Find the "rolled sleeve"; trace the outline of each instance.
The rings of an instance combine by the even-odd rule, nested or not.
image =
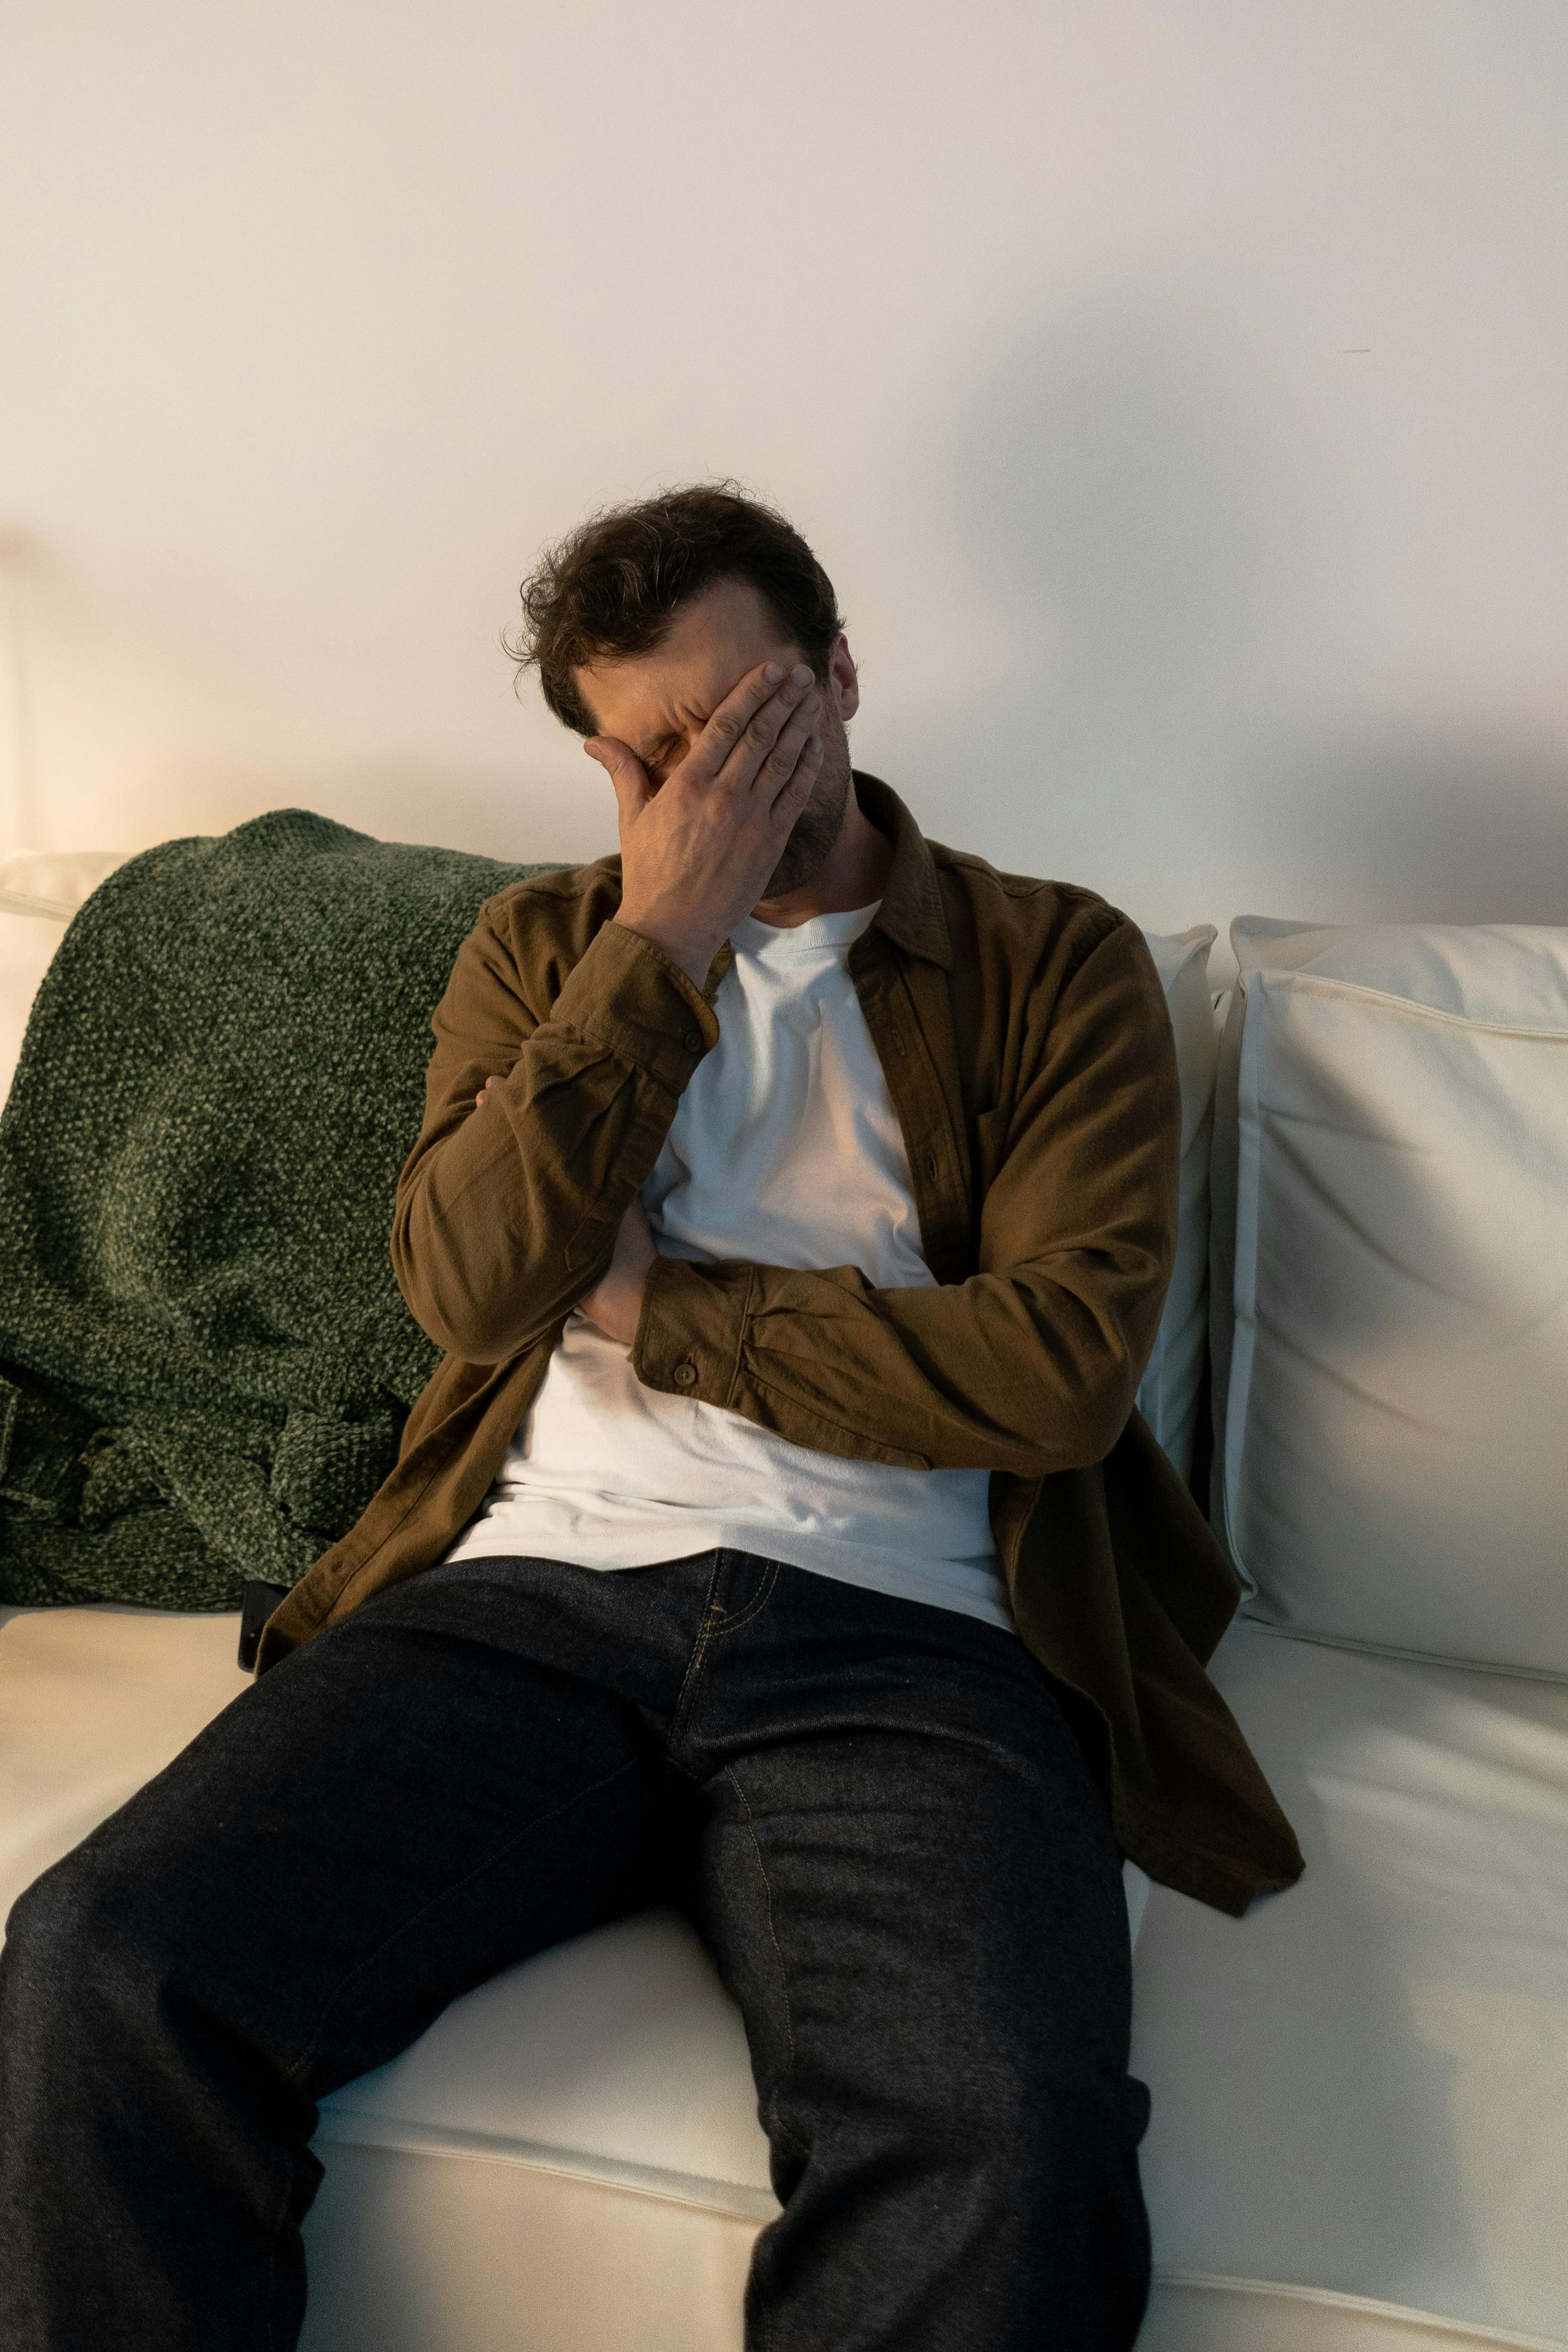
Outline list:
[[[426,1120],[398,1181],[391,1243],[395,1274],[418,1323],[444,1349],[474,1362],[499,1361],[530,1345],[589,1289],[608,1256],[626,1206],[656,1162],[686,1084],[721,1031],[706,994],[653,942],[626,925],[602,923],[549,1005],[536,1018],[515,987],[515,964],[505,941],[482,919],[465,944],[432,1023],[437,1046],[427,1072]]]
[[[564,982],[551,1012],[551,1022],[606,1047],[679,1097],[697,1061],[719,1041],[719,1022],[710,1003],[687,973],[654,942],[627,925],[605,921]]]
[[[638,1381],[650,1389],[732,1410],[740,1390],[742,1356],[749,1313],[757,1281],[757,1268],[743,1261],[705,1263],[700,1276],[689,1260],[660,1255],[647,1272],[631,1361]]]

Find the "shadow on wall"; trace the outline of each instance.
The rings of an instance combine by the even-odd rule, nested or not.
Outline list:
[[[1568,758],[1561,747],[1454,730],[1441,735],[1391,722],[1339,739],[1327,729],[1316,741],[1283,745],[1268,778],[1270,798],[1285,814],[1302,814],[1281,830],[1279,857],[1307,857],[1307,822],[1317,837],[1311,853],[1324,875],[1332,920],[1379,916],[1385,919],[1568,925]]]
[[[1005,347],[952,432],[952,533],[1006,651],[994,686],[933,718],[902,755],[945,820],[973,829],[977,771],[992,837],[973,844],[1004,864],[1143,894],[1131,911],[1158,928],[1228,918],[1244,908],[1331,920],[1361,917],[1568,921],[1568,759],[1562,745],[1478,722],[1429,728],[1398,714],[1415,689],[1385,682],[1408,657],[1411,461],[1393,400],[1351,376],[1369,357],[1327,348],[1327,331],[1273,279],[1160,279],[1104,282],[1054,300]],[[1453,551],[1455,595],[1463,593],[1463,552]]]

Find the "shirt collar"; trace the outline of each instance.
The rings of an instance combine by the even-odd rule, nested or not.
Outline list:
[[[893,843],[893,855],[878,912],[870,927],[883,931],[897,946],[950,970],[952,949],[934,859],[911,812],[889,784],[870,773],[852,769],[853,784],[862,814]]]

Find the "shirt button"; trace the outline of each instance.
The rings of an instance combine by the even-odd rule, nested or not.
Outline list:
[[[699,1376],[696,1365],[689,1360],[683,1360],[674,1368],[674,1380],[679,1387],[689,1389],[696,1384]]]
[[[938,1162],[936,1154],[928,1149],[924,1160],[925,1170],[929,1178],[934,1180],[938,1172]]]
[[[689,1053],[695,1054],[701,1050],[703,1044],[701,1033],[695,1031],[689,1031],[684,1036],[682,1042],[685,1048]]]
[[[889,1033],[889,1043],[891,1050],[897,1053],[901,1053],[903,1049],[903,1038],[900,1031],[895,1027]]]

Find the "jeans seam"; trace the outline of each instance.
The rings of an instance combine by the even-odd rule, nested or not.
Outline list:
[[[726,1558],[721,1547],[715,1551],[703,1612],[672,1716],[664,1751],[665,1762],[681,1769],[674,1754],[695,1694],[695,1685],[709,1648],[716,1619],[721,1618],[724,1612],[713,1598]]]
[[[797,2064],[786,1965],[776,1931],[772,1886],[752,1810],[732,1766],[726,1766],[725,1774],[742,1810],[764,1892],[764,1907],[769,1937],[778,1966],[786,2043],[786,2075],[793,2079]],[[803,2161],[809,2161],[809,2147],[783,2116],[778,2100],[773,2101],[774,2128],[787,2140]]]
[[[723,1621],[712,1626],[710,1640],[714,1641],[742,1627],[762,1612],[771,1599],[778,1579],[780,1562],[769,1560],[767,1574],[753,1601],[742,1612],[734,1615],[724,1615]]]
[[[697,1681],[711,1643],[712,1628],[710,1614],[705,1612],[678,1699],[665,1748],[665,1761],[680,1769],[675,1752],[684,1731],[686,1723],[695,1699]]]

